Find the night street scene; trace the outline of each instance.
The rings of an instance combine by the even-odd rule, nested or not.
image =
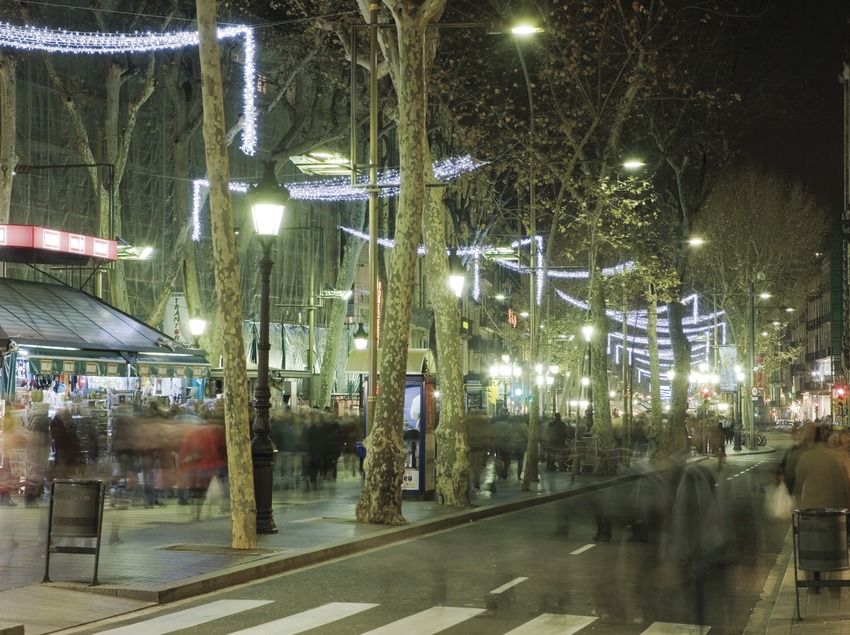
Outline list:
[[[232,635],[679,635],[850,634],[850,1],[827,0],[1,0],[0,5],[0,635]]]

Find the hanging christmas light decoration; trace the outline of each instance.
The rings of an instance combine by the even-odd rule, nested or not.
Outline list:
[[[330,202],[362,200],[368,200],[368,193],[364,188],[369,183],[365,179],[356,186],[352,186],[346,176],[318,181],[285,183],[284,185],[289,191],[291,200],[312,200]],[[434,162],[433,168],[435,175],[442,181],[448,181],[466,172],[472,171],[485,164],[466,155]],[[191,214],[193,226],[192,238],[196,243],[200,238],[200,219],[203,189],[209,187],[208,179],[194,179],[193,184],[193,205]],[[385,198],[397,195],[399,191],[399,174],[396,169],[382,172],[378,182],[382,187],[378,196]],[[230,182],[229,187],[230,191],[245,193],[251,184],[241,182]],[[394,242],[389,239],[379,239],[379,244],[392,249]],[[357,235],[355,229],[339,227],[344,231]],[[368,241],[368,235],[364,234],[360,238]],[[425,253],[420,246],[420,254]]]
[[[117,33],[85,32],[40,28],[29,25],[21,27],[0,21],[0,48],[8,48],[25,51],[39,51],[49,53],[103,55],[152,52],[199,46],[199,32],[143,33]],[[253,30],[248,26],[237,25],[217,28],[217,39],[244,38],[243,93],[242,114],[244,118],[241,150],[247,155],[253,155],[256,150],[257,135],[256,126],[255,88],[256,84],[255,45]]]

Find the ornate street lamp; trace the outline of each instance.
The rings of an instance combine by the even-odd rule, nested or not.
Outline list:
[[[353,336],[354,345],[356,350],[366,350],[368,346],[369,340],[368,335],[364,329],[363,324],[359,323],[358,329]]]
[[[198,348],[199,346],[199,338],[206,332],[207,322],[205,319],[198,317],[194,317],[189,320],[189,331],[193,338],[193,347]]]
[[[450,266],[451,264],[448,280],[448,284],[456,297],[461,298],[462,297],[465,281],[465,271],[457,256],[450,258]]]
[[[270,407],[269,370],[269,286],[272,263],[270,252],[273,240],[277,236],[289,194],[286,188],[279,186],[275,174],[273,162],[266,162],[262,180],[248,194],[255,231],[260,240],[262,255],[260,262],[260,322],[257,367],[257,379],[255,391],[255,413],[251,446],[254,480],[257,534],[277,534],[272,509],[273,465],[276,448],[270,437],[269,411]]]

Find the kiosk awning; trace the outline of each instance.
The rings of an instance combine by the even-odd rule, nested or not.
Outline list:
[[[188,348],[161,332],[84,292],[68,286],[0,278],[0,350],[18,349],[19,357],[28,357],[36,373],[48,375],[60,373],[109,376],[200,377],[208,375],[208,365],[203,350]],[[128,374],[128,364],[133,367]]]
[[[409,349],[407,363],[406,374],[411,375],[432,374],[436,374],[436,363],[434,355],[430,349]],[[367,374],[369,371],[369,356],[367,350],[352,350],[349,354],[345,368],[345,372],[350,373]],[[382,352],[379,348],[378,353],[378,366],[380,371],[380,367],[382,356]]]

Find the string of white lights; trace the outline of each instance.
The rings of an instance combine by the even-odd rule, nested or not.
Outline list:
[[[369,196],[367,176],[359,176],[356,185],[352,185],[349,177],[336,177],[315,181],[298,182],[286,184],[293,199],[332,202],[366,200]],[[486,164],[466,155],[435,161],[432,167],[435,178],[441,182],[447,182],[465,173],[471,172]],[[379,198],[390,198],[398,195],[400,190],[400,173],[396,168],[380,171],[378,176]]]
[[[350,185],[350,180],[343,177],[318,181],[285,183],[292,200],[318,200],[328,202],[350,200],[364,200],[368,198],[368,192],[361,187]],[[479,167],[485,164],[465,155],[435,162],[433,166],[434,172],[443,180],[449,180]],[[194,179],[193,184],[193,205],[191,213],[193,226],[192,239],[196,242],[200,240],[201,228],[200,216],[202,205],[202,188],[210,187],[207,179]],[[383,172],[379,182],[395,187],[382,188],[378,196],[387,197],[398,194],[399,175],[396,169]],[[230,191],[246,193],[251,184],[243,182],[230,182],[229,187]],[[379,244],[385,247],[392,248],[395,242],[389,239],[379,239]],[[340,227],[345,231],[357,235],[356,230]],[[368,235],[362,233],[361,239],[368,240]],[[424,255],[424,248],[420,246],[419,253]],[[365,180],[361,185],[366,185]]]
[[[83,32],[35,27],[31,25],[21,27],[0,21],[0,47],[24,51],[39,51],[49,53],[103,55],[150,52],[199,46],[199,35],[197,31],[158,33],[147,32],[119,33]],[[217,39],[244,38],[243,93],[243,112],[244,121],[241,150],[247,155],[255,154],[257,141],[255,96],[256,78],[255,56],[256,52],[253,30],[246,26],[238,25],[218,28]]]

